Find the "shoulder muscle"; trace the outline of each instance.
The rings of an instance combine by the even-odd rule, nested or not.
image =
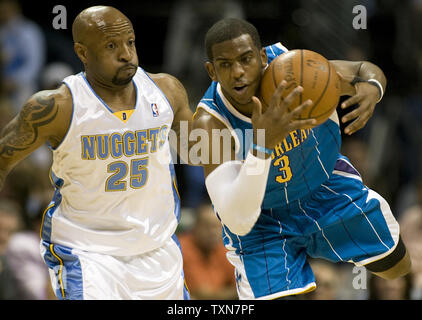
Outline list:
[[[174,113],[176,113],[183,108],[188,107],[188,97],[185,89],[181,82],[175,77],[171,75],[164,73],[157,74],[148,74],[151,78],[163,92],[169,101],[173,109]]]
[[[206,176],[219,166],[221,164],[227,161],[235,160],[235,142],[226,125],[221,121],[202,108],[198,108],[193,117],[193,129],[200,129],[205,130],[209,138],[208,149],[204,151],[207,153],[202,155],[204,172]],[[227,150],[227,136],[230,142]]]
[[[67,89],[62,86],[58,89],[39,92],[30,97],[16,117],[2,130],[0,140],[0,157],[10,158],[11,162],[19,161],[47,141],[48,141],[54,146],[64,135],[69,125],[72,111],[72,102],[70,94]]]

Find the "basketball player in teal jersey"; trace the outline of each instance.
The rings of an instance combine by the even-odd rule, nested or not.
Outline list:
[[[66,78],[58,89],[38,92],[29,99],[16,118],[3,128],[0,139],[0,188],[4,183],[7,173],[20,161],[45,142],[51,146],[53,157],[51,176],[55,189],[54,197],[44,214],[41,233],[41,248],[43,257],[49,269],[54,290],[59,299],[182,299],[190,297],[185,289],[180,247],[174,235],[179,219],[180,206],[168,137],[171,128],[180,136],[180,122],[193,119],[185,90],[178,80],[167,74],[149,74],[139,67],[132,24],[126,16],[113,7],[97,6],[82,11],[75,19],[72,30],[75,50],[86,71]]]
[[[223,147],[214,151],[212,142],[207,154],[202,154],[207,189],[223,228],[223,238],[228,251],[228,258],[235,267],[238,292],[240,299],[270,299],[308,292],[316,287],[312,271],[307,261],[307,255],[337,262],[342,261],[365,267],[378,276],[390,279],[409,273],[410,260],[405,247],[400,238],[399,227],[386,201],[378,194],[364,185],[359,174],[347,158],[340,154],[341,137],[338,117],[335,111],[325,123],[310,129],[298,129],[300,125],[294,118],[295,114],[285,111],[302,89],[298,87],[284,100],[280,98],[286,82],[282,82],[275,92],[266,111],[256,96],[263,70],[274,58],[288,50],[279,43],[262,48],[257,29],[244,20],[226,19],[218,22],[209,29],[205,41],[209,61],[205,65],[212,82],[198,106],[194,118],[193,127],[205,129],[211,137],[214,129],[232,132],[230,158],[223,154]],[[342,95],[352,96],[342,104],[344,108],[359,102],[358,108],[344,116],[343,121],[355,120],[344,130],[350,134],[363,127],[371,116],[376,104],[382,97],[386,84],[383,72],[376,66],[368,62],[331,61],[341,77]],[[258,129],[265,130],[265,142],[259,140]],[[300,108],[313,102],[305,101]],[[217,150],[221,156],[214,157]],[[253,135],[246,133],[253,129]]]

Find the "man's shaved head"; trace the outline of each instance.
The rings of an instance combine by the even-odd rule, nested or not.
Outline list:
[[[135,44],[135,33],[131,22],[121,11],[109,6],[94,6],[86,9],[79,13],[75,19],[72,26],[72,30],[75,52],[84,65],[88,80],[92,82],[96,81],[104,86],[121,86],[130,83],[138,68],[138,59]]]
[[[95,32],[113,31],[113,26],[118,27],[124,25],[129,25],[132,27],[130,20],[121,12],[115,8],[108,6],[94,6],[86,9],[79,13],[75,19],[72,26],[72,33],[74,42],[77,42],[86,44],[88,39],[93,36],[95,36]]]

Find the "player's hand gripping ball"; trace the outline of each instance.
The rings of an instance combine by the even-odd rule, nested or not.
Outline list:
[[[286,97],[296,86],[303,86],[303,91],[290,107],[289,112],[310,98],[314,103],[304,110],[297,119],[317,119],[315,126],[325,122],[336,108],[339,102],[340,96],[340,80],[333,65],[323,56],[315,52],[308,50],[291,50],[277,57],[272,61],[264,72],[261,82],[260,93],[260,99],[264,106],[267,107],[276,88],[283,79],[288,81],[282,97]]]

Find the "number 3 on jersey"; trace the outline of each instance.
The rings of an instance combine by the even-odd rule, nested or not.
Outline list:
[[[105,192],[120,191],[125,191],[127,188],[127,183],[126,178],[128,174],[128,166],[126,162],[122,161],[115,161],[117,162],[110,163],[107,167],[107,172],[113,173],[107,180],[105,186]],[[143,187],[146,183],[148,179],[148,157],[140,159],[135,159],[131,160],[130,169],[130,173],[129,184],[131,188],[135,189],[139,189]]]
[[[278,169],[281,173],[281,175],[276,176],[276,181],[279,183],[284,183],[290,181],[292,177],[292,171],[291,171],[289,159],[287,155],[285,155],[281,157],[274,161],[274,166],[278,166],[279,168]]]

